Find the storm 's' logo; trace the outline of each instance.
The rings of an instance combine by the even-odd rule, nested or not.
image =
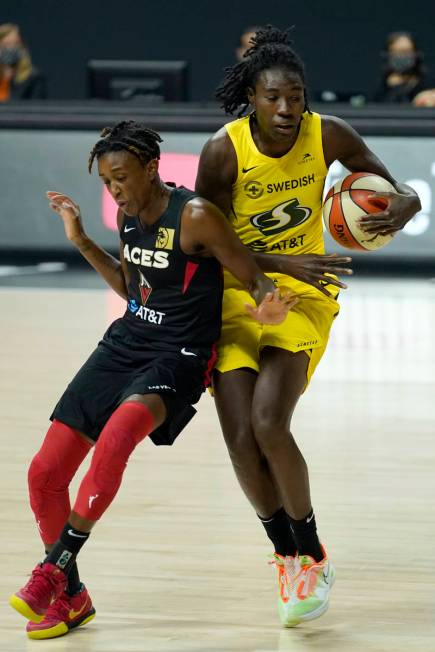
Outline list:
[[[258,229],[263,235],[268,236],[276,234],[298,226],[307,220],[310,216],[312,212],[310,208],[300,206],[298,200],[295,198],[280,204],[271,210],[254,216],[250,220],[252,225]]]

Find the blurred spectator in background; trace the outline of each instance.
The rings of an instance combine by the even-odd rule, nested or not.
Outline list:
[[[413,100],[414,106],[421,107],[435,107],[435,88],[431,88],[420,92]]]
[[[252,44],[250,43],[251,39],[259,28],[258,26],[252,26],[246,28],[243,32],[240,37],[240,45],[236,48],[235,52],[237,61],[241,61],[246,51],[250,48]]]
[[[423,64],[423,53],[417,48],[415,40],[409,32],[392,32],[387,38],[383,54],[384,60],[383,75],[381,83],[374,96],[374,101],[379,102],[404,103],[411,103],[418,94],[434,85],[427,80]]]
[[[0,24],[0,101],[5,102],[12,100],[35,99],[45,98],[45,80],[40,71],[33,67],[30,55],[22,40],[18,26],[11,23]]]

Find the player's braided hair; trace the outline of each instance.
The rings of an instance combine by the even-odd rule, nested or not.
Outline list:
[[[300,76],[304,86],[304,96],[305,102],[304,111],[310,111],[305,88],[305,77],[304,64],[296,52],[292,49],[289,37],[289,29],[283,31],[268,24],[267,26],[256,31],[255,35],[251,40],[252,46],[245,52],[242,61],[230,67],[225,68],[225,77],[217,89],[215,94],[225,112],[232,114],[238,109],[240,109],[237,115],[241,116],[249,105],[247,89],[254,87],[261,72],[271,68],[283,68],[296,73]]]
[[[151,129],[147,128],[143,124],[132,121],[123,121],[118,123],[113,127],[107,127],[102,130],[101,135],[102,138],[97,142],[90,153],[88,164],[88,169],[90,173],[95,159],[110,151],[116,151],[125,150],[136,156],[143,165],[151,160],[160,158],[160,150],[159,143],[163,141],[159,134]]]

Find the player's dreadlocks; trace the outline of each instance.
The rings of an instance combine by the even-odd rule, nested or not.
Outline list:
[[[305,88],[305,75],[303,62],[291,46],[292,43],[289,38],[288,29],[283,31],[270,25],[259,29],[251,40],[252,45],[245,53],[242,61],[231,67],[225,68],[226,75],[216,91],[216,97],[220,102],[226,113],[234,114],[236,109],[240,109],[237,115],[241,116],[249,105],[247,88],[254,88],[260,73],[265,70],[273,68],[283,68],[296,73],[300,76],[304,86],[305,111],[310,111]]]
[[[96,143],[91,152],[88,163],[88,169],[90,174],[95,159],[110,151],[116,151],[125,150],[136,156],[143,165],[151,160],[160,158],[160,149],[159,144],[162,140],[158,133],[146,127],[142,124],[132,121],[123,121],[118,123],[113,127],[107,127],[102,130],[101,134],[102,138]]]

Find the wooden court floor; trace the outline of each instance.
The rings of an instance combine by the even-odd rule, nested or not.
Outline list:
[[[308,461],[319,530],[338,572],[329,610],[321,619],[292,630],[281,630],[275,607],[275,569],[267,564],[271,546],[237,484],[224,447],[211,397],[203,396],[195,420],[172,449],[160,449],[145,441],[130,461],[120,494],[93,533],[79,560],[82,576],[94,600],[98,616],[87,627],[53,641],[28,641],[24,633],[25,621],[7,606],[8,595],[22,585],[43,552],[27,502],[26,467],[47,428],[47,417],[60,392],[122,306],[106,290],[0,288],[1,319],[0,504],[1,515],[0,582],[0,651],[159,652],[311,652],[430,652],[435,650],[435,342],[435,285],[427,281],[354,281],[342,300],[342,313],[335,324],[330,346],[307,393],[302,397],[292,428]]]

